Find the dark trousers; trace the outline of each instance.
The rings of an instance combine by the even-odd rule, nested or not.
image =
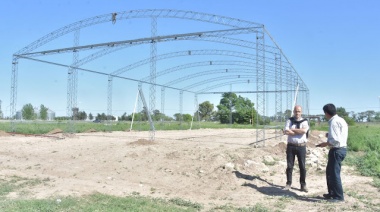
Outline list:
[[[305,165],[306,157],[306,146],[295,146],[287,145],[286,156],[287,154],[287,167],[286,172],[287,180],[286,184],[291,186],[292,182],[292,174],[294,165],[295,157],[297,156],[300,172],[300,179],[299,179],[301,186],[305,186],[306,184],[306,180],[305,182],[306,176],[306,169]]]
[[[340,173],[341,171],[341,164],[344,159],[346,155],[346,148],[332,148],[329,150],[328,159],[328,163],[326,169],[326,177],[328,192],[334,199],[343,200],[344,200],[343,190]]]

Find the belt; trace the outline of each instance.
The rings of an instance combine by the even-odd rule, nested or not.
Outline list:
[[[288,143],[289,146],[299,146],[297,147],[302,146],[306,146],[306,142],[302,143]]]

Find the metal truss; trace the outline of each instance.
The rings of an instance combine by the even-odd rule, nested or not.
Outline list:
[[[256,36],[256,86],[256,90],[260,92],[256,94],[257,109],[256,122],[257,126],[261,126],[259,114],[264,118],[267,115],[265,109],[265,98],[264,94],[266,83],[265,78],[266,80],[265,71],[265,51],[264,44],[265,42],[264,37],[265,37],[263,32],[261,33],[257,33]],[[256,130],[256,143],[261,142],[263,142],[264,147],[265,145],[265,130],[266,129],[257,127]],[[263,124],[265,126],[265,120],[261,120],[264,121]]]
[[[156,100],[155,101],[156,91],[156,64],[157,46],[157,42],[154,40],[152,40],[150,46],[150,93],[150,113],[152,114],[154,113]],[[152,17],[151,20],[151,37],[156,37],[157,33],[157,17]]]
[[[74,47],[64,48],[36,52],[20,53],[14,55],[19,56],[25,56],[30,57],[45,56],[49,55],[56,54],[68,53],[76,51],[91,50],[108,47],[117,47],[127,45],[138,45],[157,42],[166,42],[178,40],[187,40],[191,39],[195,37],[199,38],[214,37],[229,35],[242,34],[246,33],[247,34],[252,33],[257,31],[257,28],[239,28],[235,29],[219,30],[210,31],[206,31],[190,33],[169,35],[165,36],[158,36],[138,39],[119,41],[94,44]]]
[[[156,9],[158,10],[138,10],[115,12],[97,16],[76,22],[56,30],[42,37],[15,53],[12,62],[11,95],[11,116],[15,117],[16,112],[18,67],[19,59],[27,59],[65,67],[69,68],[67,94],[68,98],[67,109],[68,116],[72,116],[72,109],[77,107],[77,95],[78,83],[77,74],[78,70],[104,75],[108,77],[108,100],[107,113],[111,118],[112,110],[112,83],[114,77],[139,82],[141,89],[141,83],[150,84],[150,107],[153,111],[155,107],[155,100],[156,86],[161,86],[161,109],[164,113],[165,99],[165,88],[179,90],[181,96],[184,92],[197,93],[189,89],[199,87],[200,83],[180,89],[171,85],[203,75],[199,73],[191,74],[166,83],[157,83],[157,77],[183,69],[207,64],[211,67],[215,65],[228,65],[235,66],[239,65],[249,67],[252,75],[233,75],[228,77],[235,77],[234,81],[230,81],[230,85],[237,82],[236,78],[246,78],[241,83],[252,83],[252,91],[256,83],[257,101],[257,113],[266,118],[265,103],[265,93],[270,91],[266,89],[267,84],[274,83],[276,110],[282,110],[282,91],[287,93],[287,103],[291,101],[292,92],[297,84],[300,90],[306,91],[305,98],[309,98],[308,88],[283,52],[262,24],[218,15],[178,10]],[[79,31],[84,28],[108,22],[116,25],[119,21],[140,18],[151,19],[151,37],[130,40],[110,42],[79,46]],[[80,68],[84,64],[106,55],[122,49],[141,44],[149,44],[151,48],[150,58],[127,66],[110,73],[106,73]],[[182,52],[176,52],[163,55],[157,55],[157,42],[182,41],[188,40],[224,43],[248,49],[250,53],[215,50],[189,50]],[[157,36],[157,20],[162,18],[173,19],[180,19],[210,23],[224,27],[217,30]],[[156,61],[172,57],[188,56],[186,55],[219,55],[239,57],[239,59],[247,59],[251,62],[235,61],[235,65],[225,61],[207,61],[191,64],[187,64],[167,69],[161,72],[156,72]],[[74,46],[65,48],[42,51],[35,51],[36,49],[57,38],[74,32]],[[35,59],[33,57],[73,52],[73,63],[69,65]],[[126,72],[146,63],[150,63],[150,76],[141,80],[120,76]],[[255,42],[227,37],[241,34],[248,34],[255,35]],[[256,142],[265,141],[265,132],[263,128],[257,131]],[[80,60],[78,51],[98,50],[94,53]],[[267,35],[274,46],[265,45]],[[217,84],[198,91],[213,88],[217,88]],[[207,70],[204,74],[211,74],[213,70]],[[231,79],[222,79],[211,77],[217,81]],[[232,75],[234,67],[229,68]],[[14,131],[14,121],[11,127]],[[258,119],[256,124],[260,124]],[[204,85],[208,84],[203,81]]]

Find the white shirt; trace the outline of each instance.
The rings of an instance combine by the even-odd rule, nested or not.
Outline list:
[[[327,142],[333,146],[331,147],[338,147],[336,148],[342,147],[346,147],[347,145],[348,131],[348,126],[345,120],[337,115],[335,115],[328,121],[329,127]]]
[[[306,133],[304,134],[288,135],[287,143],[295,143],[299,144],[301,143],[305,143],[307,142]],[[296,124],[291,122],[289,118],[286,122],[285,126],[285,130],[294,129],[296,129]],[[301,130],[302,129],[304,129],[307,131],[309,128],[308,121],[303,121],[300,125]],[[303,119],[301,116],[301,118],[296,121],[299,121]]]

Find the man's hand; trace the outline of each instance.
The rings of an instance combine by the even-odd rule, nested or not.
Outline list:
[[[322,142],[324,143],[317,144],[316,147],[325,147],[329,145],[328,142]]]
[[[284,134],[287,135],[295,135],[294,131],[289,129],[290,130],[284,130]]]

